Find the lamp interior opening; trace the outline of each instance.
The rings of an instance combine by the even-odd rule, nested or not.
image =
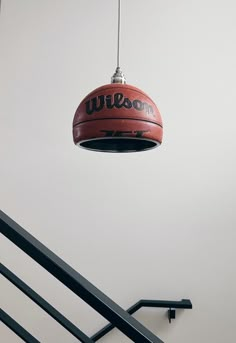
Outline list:
[[[96,151],[113,152],[136,152],[151,149],[159,145],[159,143],[154,141],[144,139],[126,138],[109,138],[111,139],[104,138],[106,139],[103,138],[99,139],[94,139],[85,141],[80,143],[80,146],[87,149]]]

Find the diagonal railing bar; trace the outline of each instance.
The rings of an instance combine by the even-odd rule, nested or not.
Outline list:
[[[32,300],[39,306],[59,323],[73,335],[77,338],[83,343],[92,343],[93,341],[71,322],[58,311],[38,294],[31,288],[13,273],[6,267],[0,262],[0,273],[13,284],[19,289],[28,297]]]
[[[132,305],[128,310],[127,308],[127,313],[132,314],[133,314],[143,307],[167,308],[171,308],[175,309],[179,308],[184,309],[192,309],[192,304],[190,300],[188,299],[182,299],[181,301],[177,301],[157,300],[143,300],[143,299]],[[102,338],[103,337],[115,328],[115,326],[114,325],[109,323],[91,337],[91,339],[95,342]]]
[[[122,332],[134,342],[151,343],[164,343],[156,336],[139,322],[131,316],[123,309],[108,297],[76,271],[40,242],[0,210],[0,232],[4,235],[38,263],[88,304]]]
[[[4,311],[1,308],[0,311],[0,321],[1,321],[10,329],[20,337],[23,338],[21,339],[27,343],[40,343],[40,341],[39,341],[26,330],[11,317]]]

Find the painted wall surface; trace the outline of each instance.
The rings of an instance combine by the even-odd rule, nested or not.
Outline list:
[[[235,18],[236,4],[234,0],[171,0],[123,1],[122,21],[121,65],[129,83],[141,88],[155,100],[163,116],[164,130],[163,145],[158,149],[136,154],[105,154],[88,152],[72,145],[72,122],[74,113],[81,99],[96,87],[110,82],[116,64],[117,0],[43,0],[4,0],[2,4],[0,23],[0,208],[123,307],[127,308],[141,298],[178,300],[189,297],[195,306],[192,311],[178,311],[176,319],[170,326],[162,309],[143,309],[134,316],[167,343],[235,343],[236,269],[235,231],[236,225],[236,138],[235,102],[236,86],[236,23]],[[2,236],[0,242],[0,260],[89,335],[97,331],[106,321]],[[76,340],[2,277],[0,281],[0,306],[43,342],[58,343],[72,343]],[[14,343],[22,341],[0,323],[0,342]],[[126,342],[131,341],[115,330],[103,342]]]

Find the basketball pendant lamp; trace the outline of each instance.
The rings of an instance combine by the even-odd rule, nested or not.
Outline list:
[[[76,111],[73,122],[73,138],[75,144],[88,150],[106,152],[133,152],[149,150],[158,146],[162,143],[163,129],[161,116],[159,111],[155,104],[148,95],[141,90],[133,86],[126,84],[126,80],[120,68],[120,13],[121,11],[120,0],[118,0],[118,37],[117,60],[117,67],[115,73],[111,79],[111,84],[104,85],[96,89],[87,95],[81,102]]]

